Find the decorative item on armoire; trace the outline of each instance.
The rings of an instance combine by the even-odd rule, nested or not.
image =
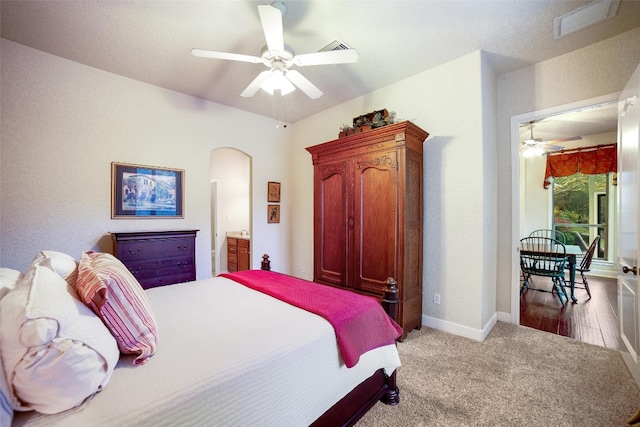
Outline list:
[[[111,202],[112,208],[111,219],[125,218],[129,219],[138,218],[183,218],[184,192],[184,170],[150,166],[112,162],[111,190],[112,198]]]
[[[340,127],[339,138],[341,138],[355,134],[365,132],[391,124],[397,123],[400,121],[396,116],[396,111],[391,111],[390,113],[385,109],[375,111],[353,118],[352,124],[351,126],[344,124]]]

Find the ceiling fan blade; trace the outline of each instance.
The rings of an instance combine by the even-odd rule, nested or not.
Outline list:
[[[359,54],[355,49],[345,49],[341,50],[319,52],[297,55],[293,58],[293,64],[300,66],[319,65],[330,64],[353,63],[358,62]]]
[[[559,138],[545,141],[543,142],[546,143],[553,143],[551,144],[565,142],[569,141],[580,140],[583,138],[580,136],[574,136],[572,137]]]
[[[267,79],[271,72],[270,70],[265,70],[258,75],[247,87],[241,94],[242,97],[250,97],[254,96],[256,92],[260,89],[261,84]]]
[[[283,11],[271,5],[258,5],[258,9],[268,49],[270,50],[279,52],[284,51],[283,30],[282,18],[283,16]],[[283,9],[284,7],[283,3],[279,3]]]
[[[301,74],[295,70],[287,70],[286,76],[291,82],[306,94],[312,99],[316,99],[323,95],[323,92],[321,91],[307,79]]]
[[[247,62],[254,63],[258,63],[263,62],[262,58],[254,56],[239,54],[206,50],[193,48],[191,51],[192,55],[199,57],[208,58],[228,60]]]
[[[549,152],[563,150],[564,148],[563,146],[555,145],[544,144],[540,146],[542,150],[546,151],[544,152]]]

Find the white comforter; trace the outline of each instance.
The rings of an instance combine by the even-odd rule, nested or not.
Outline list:
[[[251,426],[307,426],[353,388],[381,367],[390,373],[401,365],[394,345],[370,351],[361,357],[359,364],[349,370],[341,361],[333,329],[324,319],[247,288],[228,279],[222,277],[204,280],[150,289],[146,291],[157,318],[160,337],[158,351],[145,365],[134,367],[131,358],[122,358],[106,388],[81,406],[59,414],[16,413],[13,426],[176,426],[180,425]]]

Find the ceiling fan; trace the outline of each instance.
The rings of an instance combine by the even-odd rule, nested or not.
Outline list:
[[[355,63],[358,59],[358,52],[352,48],[325,51],[296,55],[291,47],[284,44],[282,19],[286,12],[286,6],[281,2],[274,2],[269,5],[257,5],[267,45],[263,47],[260,56],[256,56],[199,49],[192,49],[191,53],[195,56],[209,58],[264,64],[269,69],[260,73],[241,94],[242,97],[252,97],[261,88],[272,94],[279,89],[282,96],[294,90],[296,86],[312,99],[316,99],[323,95],[322,91],[296,70],[289,69],[294,65],[303,66],[348,63]]]
[[[556,151],[564,149],[564,146],[554,145],[559,143],[582,139],[582,136],[577,136],[553,139],[544,141],[540,138],[534,138],[533,133],[533,121],[529,122],[530,128],[530,138],[522,140],[522,155],[525,157],[539,156],[549,152]]]

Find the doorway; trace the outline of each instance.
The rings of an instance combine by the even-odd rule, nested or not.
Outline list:
[[[245,231],[251,240],[252,188],[251,184],[252,168],[252,157],[236,148],[219,148],[211,151],[211,171],[210,175],[211,187],[211,230],[212,264],[213,276],[227,271],[227,248],[226,237],[228,233],[239,233]],[[251,264],[251,257],[248,262]]]
[[[616,141],[617,121],[617,93],[550,109],[532,112],[512,117],[511,122],[512,148],[512,180],[520,184],[514,187],[512,197],[512,242],[514,250],[512,254],[512,293],[511,304],[512,322],[521,324],[520,293],[519,240],[533,230],[540,228],[552,228],[554,219],[552,191],[543,189],[543,184],[546,165],[546,156],[531,157],[526,158],[522,156],[523,151],[522,144],[523,139],[547,140],[561,138],[570,139],[575,136],[581,136],[580,140],[565,141],[559,144],[566,149],[582,146],[604,144],[604,140],[610,143]],[[611,262],[603,262],[597,267],[592,264],[593,270],[598,270],[596,274],[611,278],[616,274],[615,265]],[[615,239],[615,223],[611,228],[610,238]],[[608,216],[615,219],[615,210]],[[558,311],[562,307],[558,301]],[[609,204],[615,209],[615,203]],[[610,246],[615,249],[615,243]],[[610,259],[615,259],[614,253]]]

